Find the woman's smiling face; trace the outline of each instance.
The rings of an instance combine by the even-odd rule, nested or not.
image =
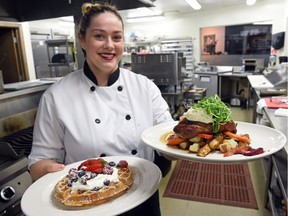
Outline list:
[[[82,35],[79,36],[80,43],[82,48],[86,51],[86,60],[91,70],[95,73],[105,73],[110,74],[114,72],[117,68],[122,56],[124,49],[123,26],[121,20],[112,13],[108,12],[104,12],[92,18],[89,28],[87,29],[85,37]]]

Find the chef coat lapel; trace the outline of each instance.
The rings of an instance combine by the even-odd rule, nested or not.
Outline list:
[[[89,66],[85,60],[84,67],[84,73],[95,85],[99,85],[98,84],[97,80],[95,76],[89,67]],[[120,72],[119,68],[117,68],[117,70],[112,73],[108,80],[108,82],[107,86],[111,86],[113,84],[118,80]]]

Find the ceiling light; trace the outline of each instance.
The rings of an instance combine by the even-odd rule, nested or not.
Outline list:
[[[161,15],[157,15],[159,16],[145,16],[141,17],[127,18],[126,22],[127,21],[129,23],[142,22],[146,22],[160,20],[165,19],[165,16]]]
[[[64,17],[60,17],[60,19],[61,21],[72,22],[74,23],[74,17],[72,16],[66,16]]]
[[[269,25],[267,24],[272,25],[273,23],[273,21],[271,20],[268,20],[264,21],[259,21],[253,22],[253,25]]]
[[[246,4],[250,6],[250,5],[254,5],[256,2],[256,0],[246,0]]]
[[[201,8],[201,6],[197,0],[184,0],[195,10],[200,10]]]
[[[129,10],[127,15],[129,18],[149,16],[161,15],[162,13],[162,11],[158,10],[153,8],[153,9],[145,7],[140,7],[142,8],[138,8],[131,10]]]

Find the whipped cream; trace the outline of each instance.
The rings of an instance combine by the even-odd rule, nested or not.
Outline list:
[[[72,191],[83,190],[91,190],[96,187],[101,188],[104,186],[104,182],[105,180],[109,180],[111,182],[119,182],[118,175],[118,169],[113,167],[113,171],[112,175],[104,174],[99,174],[95,177],[89,180],[87,180],[86,184],[84,184],[82,183],[80,178],[78,178],[77,182],[73,182],[72,185],[71,189]]]
[[[206,109],[201,108],[193,109],[195,108],[190,108],[188,111],[183,114],[183,116],[185,116],[187,120],[191,121],[195,121],[202,122],[208,124],[208,123],[212,123],[213,119],[212,120],[212,115],[206,114],[208,113],[204,110]]]

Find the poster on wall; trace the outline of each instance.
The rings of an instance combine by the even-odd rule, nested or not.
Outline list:
[[[206,53],[211,54],[209,55],[216,54],[216,48],[217,42],[215,38],[216,38],[214,33],[213,35],[204,35],[204,43],[203,52]]]
[[[204,55],[216,55],[223,54],[224,50],[225,30],[225,28],[223,27],[211,27],[207,28],[202,28],[201,31],[201,42],[202,40],[201,47],[201,54]]]

